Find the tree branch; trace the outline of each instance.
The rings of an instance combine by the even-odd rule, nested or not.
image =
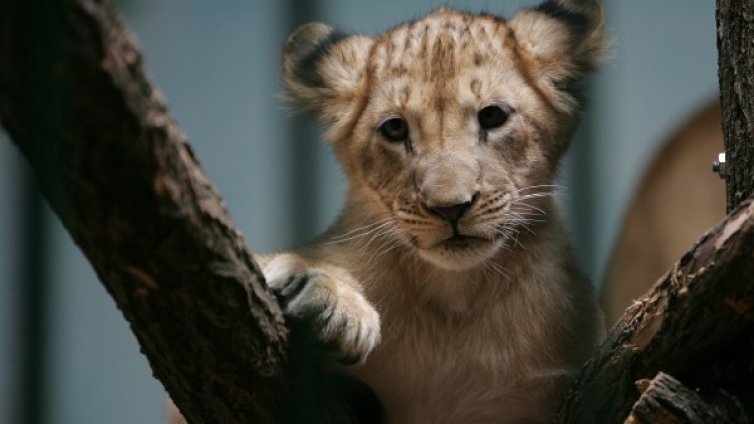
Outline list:
[[[727,208],[729,212],[744,199],[754,193],[754,46],[751,42],[754,38],[754,2],[746,0],[741,1],[731,0],[718,0],[716,12],[717,28],[717,42],[719,54],[719,69],[720,95],[722,110],[722,128],[724,137],[726,156],[726,173]]]
[[[754,393],[754,283],[754,202],[750,199],[743,203],[720,224],[703,236],[645,296],[635,302],[609,332],[606,340],[585,366],[562,406],[556,423],[598,422],[607,424],[623,422],[639,395],[633,384],[638,380],[651,378],[661,370],[691,386],[725,388]]]
[[[11,137],[31,163],[44,194],[128,320],[157,377],[192,423],[272,422],[282,415],[291,389],[286,379],[285,356],[287,332],[279,306],[265,285],[240,233],[235,229],[218,194],[198,164],[185,138],[166,111],[165,104],[143,71],[140,53],[109,2],[90,0],[50,2],[1,1],[0,10],[0,117]]]
[[[749,417],[744,407],[740,401],[728,393],[720,390],[713,390],[706,393],[700,393],[689,389],[680,382],[667,374],[660,372],[651,380],[642,380],[639,385],[641,396],[632,409],[626,424],[649,424],[660,423],[675,424],[736,423],[749,422]]]
[[[41,190],[125,316],[155,374],[190,423],[263,423],[267,422],[348,423],[375,417],[375,398],[365,386],[326,371],[295,337],[291,341],[278,303],[266,285],[240,233],[235,228],[220,197],[195,158],[186,139],[168,113],[163,100],[143,71],[141,55],[109,0],[70,0],[52,1],[0,0],[0,120],[31,165]]]

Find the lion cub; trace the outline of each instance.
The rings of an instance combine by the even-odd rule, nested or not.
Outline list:
[[[577,269],[552,186],[558,162],[569,143],[578,106],[575,95],[577,83],[594,65],[603,51],[602,12],[596,1],[561,0],[520,12],[510,20],[486,14],[476,15],[443,8],[374,37],[342,34],[321,23],[306,24],[290,36],[284,51],[283,71],[292,102],[313,111],[327,127],[327,135],[349,182],[346,203],[334,226],[312,244],[287,252],[257,258],[288,316],[307,319],[319,342],[334,345],[348,373],[367,383],[380,399],[388,423],[538,423],[550,420],[571,376],[587,357],[601,331],[600,317],[590,286]]]

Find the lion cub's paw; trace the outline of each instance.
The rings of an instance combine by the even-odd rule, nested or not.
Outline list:
[[[281,267],[279,261],[274,260],[263,270],[268,284],[276,295],[287,317],[303,322],[316,345],[322,348],[335,351],[340,362],[348,364],[363,363],[369,354],[380,341],[380,316],[364,297],[353,287],[322,269],[316,268],[300,271],[286,267]]]

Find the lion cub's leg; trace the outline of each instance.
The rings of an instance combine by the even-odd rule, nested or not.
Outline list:
[[[287,317],[302,323],[317,345],[334,349],[340,361],[346,363],[363,363],[368,355],[380,340],[380,320],[377,312],[364,296],[360,285],[347,270],[340,267],[317,261],[308,260],[294,253],[284,253],[260,259],[263,264],[263,272],[268,284],[276,295]]]

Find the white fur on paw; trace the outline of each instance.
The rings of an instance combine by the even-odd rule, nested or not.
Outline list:
[[[380,341],[381,336],[380,321],[379,315],[376,311],[362,295],[349,287],[338,291],[336,302],[329,304],[327,309],[321,312],[317,320],[319,324],[323,341],[333,343],[338,347],[339,359],[345,363],[352,363],[363,364],[371,352]]]
[[[293,274],[297,273],[297,262],[291,255],[283,254],[275,257],[265,266],[262,272],[268,285],[273,289],[282,284]]]
[[[347,284],[336,280],[323,270],[311,269],[297,273],[294,262],[282,255],[270,262],[263,270],[269,285],[278,296],[286,316],[303,319],[310,322],[316,341],[335,348],[339,361],[346,363],[363,363],[369,354],[380,341],[380,316],[362,294]]]

